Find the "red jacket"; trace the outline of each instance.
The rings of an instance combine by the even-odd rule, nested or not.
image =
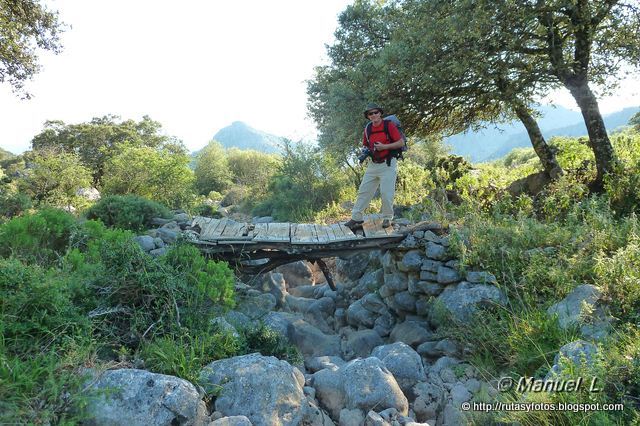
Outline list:
[[[390,150],[374,151],[374,145],[376,142],[380,142],[384,144],[388,144],[399,141],[402,137],[394,122],[388,121],[388,129],[391,140],[389,140],[384,130],[384,122],[381,122],[379,126],[374,126],[373,123],[367,125],[372,127],[371,129],[371,133],[368,144],[367,142],[366,125],[363,135],[363,146],[368,147],[373,154],[375,162],[382,162],[390,155]]]

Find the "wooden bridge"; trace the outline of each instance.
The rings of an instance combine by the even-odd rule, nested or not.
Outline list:
[[[279,266],[300,260],[305,260],[317,263],[325,275],[330,286],[335,289],[334,283],[327,267],[322,259],[343,255],[349,252],[396,247],[411,231],[431,229],[435,232],[442,231],[440,225],[430,222],[424,222],[397,230],[392,227],[382,228],[382,218],[373,215],[365,217],[362,229],[355,232],[341,224],[322,225],[318,224],[279,223],[263,223],[253,224],[237,222],[227,218],[219,219],[198,216],[193,219],[190,229],[195,233],[193,243],[197,245],[204,254],[210,257],[227,261],[243,273],[254,274],[267,272]]]

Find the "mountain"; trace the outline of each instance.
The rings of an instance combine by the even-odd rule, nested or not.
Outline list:
[[[13,158],[16,156],[10,152],[0,148],[0,161],[8,160]]]
[[[233,147],[241,149],[250,149],[267,153],[276,153],[281,152],[281,148],[284,138],[280,137],[257,130],[240,121],[236,121],[220,130],[214,135],[213,139],[221,143],[225,148],[229,148]]]
[[[470,131],[466,133],[455,135],[446,139],[447,143],[452,146],[452,153],[469,158],[474,162],[490,161],[502,157],[516,147],[530,147],[531,145],[527,132],[520,121],[502,124],[499,129],[493,127],[477,132]],[[547,140],[554,136],[579,136],[588,135],[580,112],[572,111],[563,107],[556,107],[546,106],[539,109],[543,117],[538,118],[538,123],[544,136]],[[632,115],[639,111],[640,107],[633,107],[603,116],[605,125],[609,132],[627,124]]]

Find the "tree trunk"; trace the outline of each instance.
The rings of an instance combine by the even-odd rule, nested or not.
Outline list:
[[[589,87],[587,82],[582,82],[574,85],[570,84],[565,84],[576,101],[581,111],[588,133],[590,144],[595,156],[597,172],[596,180],[594,183],[596,189],[601,189],[604,176],[613,169],[616,160],[613,148],[608,136],[602,116],[599,110],[597,99]]]
[[[527,107],[521,104],[514,105],[514,110],[526,129],[534,149],[542,164],[545,171],[552,179],[556,179],[564,173],[557,161],[554,153],[546,142],[536,121],[527,108]]]

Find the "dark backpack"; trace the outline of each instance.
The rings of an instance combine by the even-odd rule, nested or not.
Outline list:
[[[407,139],[400,121],[396,115],[390,115],[383,118],[384,130],[385,133],[389,142],[392,142],[391,137],[389,131],[389,122],[393,122],[396,126],[398,130],[401,135],[401,139],[404,141],[404,145],[401,148],[390,151],[390,154],[387,158],[387,165],[390,165],[391,158],[396,158],[404,160],[403,153],[408,150]],[[367,142],[367,145],[370,145],[369,139],[372,133],[372,123],[370,120],[365,127],[365,134]]]

